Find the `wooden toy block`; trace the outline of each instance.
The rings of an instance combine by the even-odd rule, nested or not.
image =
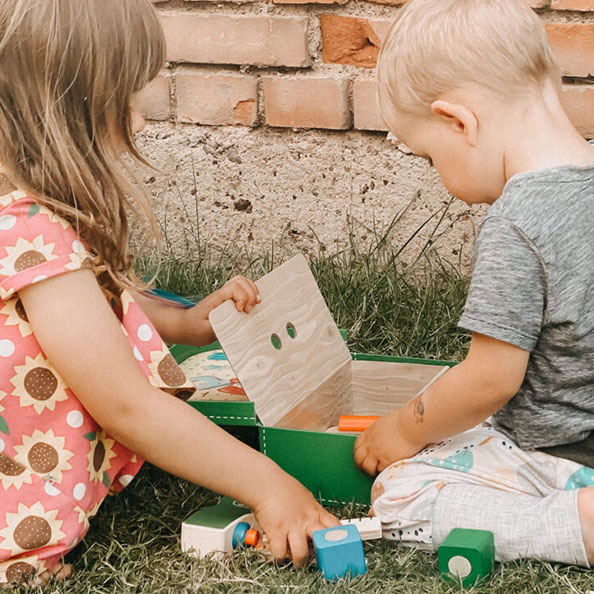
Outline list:
[[[203,557],[211,553],[217,554],[230,552],[240,546],[254,546],[258,543],[261,531],[248,507],[228,497],[223,497],[217,505],[203,508],[194,513],[183,522],[181,534],[181,547],[183,551],[198,557]]]
[[[312,537],[319,569],[328,580],[334,580],[349,575],[353,576],[366,574],[367,568],[361,537],[356,527],[350,524],[314,531]]]
[[[364,518],[347,519],[341,520],[341,525],[347,525],[351,524],[356,527],[363,541],[367,540],[378,539],[382,537],[382,525],[380,519],[376,517],[362,517]]]
[[[489,574],[493,570],[495,550],[493,533],[489,531],[468,529],[453,529],[448,535],[438,549],[439,571],[444,578],[451,581],[461,582],[464,587],[472,586]]]

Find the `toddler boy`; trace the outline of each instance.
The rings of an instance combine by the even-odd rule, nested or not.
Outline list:
[[[378,421],[355,442],[355,460],[369,475],[382,471],[373,488],[374,511],[382,520],[388,537],[437,548],[452,527],[493,530],[498,559],[529,557],[585,565],[594,562],[594,456],[590,455],[594,425],[594,149],[573,127],[559,102],[560,76],[540,18],[521,0],[407,0],[384,42],[378,65],[378,96],[382,113],[391,131],[417,155],[432,162],[448,191],[468,204],[491,204],[478,232],[471,286],[460,326],[473,332],[468,357],[410,403]],[[480,426],[491,415],[493,427]]]

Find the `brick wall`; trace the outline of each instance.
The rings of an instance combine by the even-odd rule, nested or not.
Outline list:
[[[402,0],[321,0],[305,2],[301,0],[238,1],[153,0],[158,8],[168,44],[168,65],[146,93],[146,112],[149,119],[214,126],[237,125],[241,126],[373,131],[386,129],[375,103],[374,67],[381,42]],[[571,119],[585,136],[594,137],[594,0],[529,0],[530,5],[542,16],[565,77],[563,100]]]
[[[432,167],[387,140],[375,100],[374,67],[381,41],[401,4],[401,0],[162,0],[156,3],[168,42],[168,63],[146,94],[145,111],[151,120],[139,140],[142,151],[162,169],[144,176],[167,240],[165,244],[181,256],[192,255],[197,236],[214,249],[254,256],[274,250],[274,254],[302,252],[311,255],[349,248],[351,241],[370,247],[389,229],[389,242],[399,250],[401,260],[414,262],[420,250],[429,245],[443,258],[466,269],[472,261],[473,237],[484,207],[471,208],[457,200],[448,207],[450,198]],[[545,22],[565,75],[564,101],[575,124],[588,138],[594,135],[594,0],[531,0],[531,4]],[[442,220],[440,233],[431,231],[438,220]]]

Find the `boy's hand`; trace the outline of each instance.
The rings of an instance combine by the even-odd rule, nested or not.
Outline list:
[[[298,567],[303,567],[309,559],[309,546],[308,541],[316,530],[338,525],[339,521],[322,507],[305,487],[295,479],[283,473],[279,477],[279,481],[275,481],[268,486],[271,488],[263,488],[260,500],[252,508],[269,542],[268,547],[276,560],[281,561],[290,556],[294,565]]]
[[[386,416],[382,417],[373,423],[370,428],[359,435],[354,445],[354,456],[357,467],[370,475],[374,476],[396,461],[414,456],[423,448],[425,444],[414,443],[408,440],[402,430],[399,414],[399,409]]]
[[[423,392],[389,415],[378,420],[356,440],[354,453],[357,466],[369,474],[374,475],[396,461],[412,457],[430,443],[434,443],[478,425],[508,402],[520,389],[526,373],[530,352],[519,347],[478,333],[473,333],[469,351],[465,360],[449,370],[425,388]]]

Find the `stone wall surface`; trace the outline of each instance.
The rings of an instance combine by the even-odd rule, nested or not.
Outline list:
[[[390,229],[390,242],[397,249],[415,236],[402,253],[403,261],[412,261],[430,240],[442,258],[467,268],[471,262],[473,235],[484,209],[455,202],[449,206],[437,233],[434,226],[451,200],[433,170],[388,136],[375,99],[374,68],[381,43],[402,2],[398,0],[236,1],[155,0],[168,45],[168,63],[143,94],[144,111],[149,121],[138,145],[162,171],[143,174],[155,201],[168,246],[183,255],[198,235],[216,249],[258,255],[273,248],[284,252],[331,253],[348,246],[353,238],[359,246],[371,246]],[[529,0],[529,4],[542,18],[564,74],[563,101],[572,121],[586,138],[594,137],[594,0]]]

